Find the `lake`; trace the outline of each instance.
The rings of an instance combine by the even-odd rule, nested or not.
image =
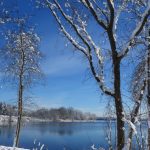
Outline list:
[[[28,123],[23,126],[21,130],[20,139],[20,143],[19,147],[27,148],[31,149],[40,147],[39,145],[45,144],[44,145],[44,150],[48,149],[49,150],[90,150],[91,145],[95,144],[95,146],[100,147],[104,147],[102,148],[108,149],[108,145],[106,136],[107,126],[108,125],[106,121],[99,121],[95,122],[81,122],[83,123],[76,122],[64,123],[66,122],[58,123],[53,123],[55,122],[47,123]],[[1,126],[0,129],[0,145],[5,145],[12,146],[15,129],[13,126]],[[112,125],[113,144],[114,143],[115,145],[115,132],[116,134],[115,125],[115,121]]]

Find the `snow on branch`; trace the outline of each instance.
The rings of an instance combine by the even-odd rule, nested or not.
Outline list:
[[[54,0],[54,1],[56,5],[60,11],[65,20],[71,25],[77,35],[86,46],[88,49],[89,51],[90,47],[90,46],[87,40],[83,38],[85,37],[82,36],[82,33],[80,31],[81,28],[76,24],[72,21],[72,17],[68,15],[65,14],[65,13],[57,1],[58,0]],[[85,27],[83,23],[82,22],[81,20],[82,27],[85,31]]]
[[[91,71],[95,79],[98,83],[101,90],[106,94],[110,96],[114,96],[114,91],[110,89],[107,88],[104,83],[104,78],[103,74],[99,75],[96,73],[95,68],[93,62],[93,58],[90,50],[89,60],[88,58],[89,62]]]
[[[133,131],[134,134],[137,134],[136,126],[129,120],[125,118],[123,118],[123,121],[129,124],[129,125]]]
[[[83,34],[81,35],[83,39],[83,35],[85,37],[85,41],[88,42],[88,45],[91,45],[95,52],[97,59],[98,57],[99,65],[102,66],[103,64],[103,57],[101,53],[101,49],[100,46],[97,46],[92,38],[86,29],[84,21],[82,20],[80,15],[79,15],[77,11],[75,12],[78,18],[77,19],[81,26],[82,27],[80,27],[72,22],[71,25],[75,26],[75,27],[79,33],[80,35],[80,30],[81,30]]]
[[[56,13],[53,8],[54,4],[51,3],[47,0],[46,0],[49,8],[51,11],[54,17],[59,25],[59,26],[61,30],[67,38],[72,44],[73,46],[82,52],[87,56],[88,54],[87,49],[79,44],[80,43],[76,41],[66,30],[64,26],[63,26],[61,21]]]
[[[49,8],[53,15],[59,25],[60,28],[63,33],[72,44],[73,46],[85,54],[89,62],[92,73],[97,81],[98,81],[100,87],[103,92],[109,95],[114,95],[113,91],[109,90],[104,84],[104,78],[102,72],[100,75],[98,74],[97,73],[93,62],[92,49],[94,49],[96,56],[98,59],[100,66],[104,65],[103,64],[103,58],[101,55],[100,51],[101,51],[100,47],[98,47],[92,39],[92,38],[87,31],[85,27],[86,26],[85,24],[78,13],[76,11],[77,19],[77,23],[74,23],[72,17],[66,14],[62,8],[57,1],[58,0],[54,0],[54,3],[51,3],[47,0],[46,0]],[[74,37],[73,37],[69,34],[64,26],[61,21],[58,15],[58,13],[56,13],[55,8],[59,11],[67,23],[71,25],[72,28],[75,32],[78,37],[86,47],[81,46],[75,39]],[[103,67],[100,68],[103,69]],[[100,71],[103,72],[103,71],[104,70]]]
[[[88,8],[95,19],[96,21],[100,26],[106,30],[107,28],[107,27],[103,21],[103,20],[100,19],[92,4],[89,0],[81,0],[82,3]]]
[[[106,21],[108,25],[109,21],[108,15],[109,15],[108,11],[104,10],[99,6],[95,0],[93,0],[93,4],[96,6],[98,11],[103,15],[106,20]]]
[[[72,19],[72,17],[65,14],[65,13],[62,9],[58,2],[55,0],[54,0],[56,5],[60,11],[63,16],[66,20],[73,28],[78,36],[88,48],[88,49],[92,49],[91,48],[90,46],[91,44],[94,49],[97,57],[99,61],[99,64],[102,64],[103,60],[102,56],[100,54],[100,48],[97,46],[96,45],[87,31],[85,27],[86,26],[84,22],[81,18],[79,14],[76,12],[75,12],[77,15],[78,19],[77,19],[79,23],[81,26],[81,27],[73,22]],[[82,33],[83,31],[84,35]]]
[[[129,0],[124,0],[121,6],[119,6],[119,8],[116,13],[114,20],[113,26],[113,30],[114,34],[116,33],[118,21],[119,19],[119,17],[121,13],[124,9],[125,8],[128,1]]]
[[[90,66],[92,73],[99,84],[100,87],[103,92],[108,95],[114,96],[114,92],[106,87],[104,84],[103,66],[103,58],[101,52],[101,48],[95,44],[94,40],[92,38],[89,34],[87,30],[86,31],[85,26],[82,26],[82,30],[84,34],[86,42],[87,42],[89,43],[87,44],[92,46],[92,48],[90,46],[89,49],[89,54],[88,58]],[[93,47],[94,51],[98,60],[100,67],[101,71],[100,75],[96,73],[93,61],[92,50]],[[80,20],[81,24],[81,26],[83,21],[81,19],[79,14],[77,14],[78,18],[78,20]],[[76,24],[75,27],[76,27],[78,32],[79,28],[78,30],[79,27]],[[82,37],[83,35],[83,34],[81,35]]]
[[[124,47],[122,51],[118,54],[118,57],[122,58],[129,52],[130,48],[134,45],[134,41],[137,35],[138,36],[139,35],[147,21],[147,20],[150,15],[150,0],[149,0],[147,9],[145,11],[142,15],[141,18],[141,20],[137,25],[135,29],[131,35],[131,36],[128,42]]]
[[[113,28],[114,20],[115,16],[114,18],[114,4],[113,0],[107,0],[108,6],[110,10],[110,20],[109,27],[112,28]]]
[[[138,123],[138,118],[139,110],[141,105],[144,92],[142,91],[145,91],[146,85],[146,80],[144,80],[143,83],[142,87],[139,89],[138,89],[140,92],[140,96],[136,97],[135,99],[135,103],[133,109],[131,113],[131,121],[133,124]],[[132,125],[129,130],[127,144],[128,149],[130,146],[131,148],[131,144],[132,140],[131,141],[134,131],[132,128]]]

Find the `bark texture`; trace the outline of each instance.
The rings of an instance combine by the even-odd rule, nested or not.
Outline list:
[[[21,50],[20,63],[20,71],[19,76],[18,91],[18,117],[17,122],[16,133],[15,137],[16,136],[14,140],[14,147],[18,147],[19,145],[19,140],[21,125],[22,120],[23,104],[23,89],[24,91],[23,86],[23,77],[24,73],[25,57],[25,53],[23,47],[23,39],[21,35],[20,36],[20,43],[21,41],[20,45],[22,46]]]

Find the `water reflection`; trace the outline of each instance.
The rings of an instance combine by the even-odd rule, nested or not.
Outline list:
[[[106,133],[107,127],[106,129],[107,124],[104,120],[99,122],[79,123],[57,123],[59,122],[53,123],[29,123],[24,125],[21,130],[20,141],[20,147],[23,147],[31,149],[39,144],[38,142],[40,142],[40,144],[44,144],[48,149],[53,150],[63,150],[63,146],[69,148],[66,150],[89,150],[91,145],[94,144],[98,147],[103,147],[108,150],[108,144],[106,138]],[[13,142],[14,133],[15,131],[15,127],[13,126],[1,126],[0,129],[0,144],[4,145],[8,145],[11,146]],[[115,126],[116,126],[115,121],[112,125],[112,141],[115,146],[115,137],[116,133]],[[35,146],[34,144],[35,138],[37,142],[38,141]],[[146,130],[146,125],[143,125],[144,129]],[[127,131],[127,127],[126,125],[126,129]]]
[[[50,148],[54,150],[62,150],[63,147],[71,147],[68,149],[77,150],[86,149],[88,148],[94,143],[98,145],[100,142],[103,146],[103,143],[106,143],[105,136],[104,127],[104,123],[61,123],[55,122],[57,123],[33,123],[25,124],[22,128],[20,138],[20,147],[31,148],[35,147],[34,146],[34,140],[36,139],[47,146],[50,150]],[[0,144],[4,145],[8,145],[11,146],[13,142],[14,133],[15,129],[14,126],[2,126],[0,129]]]

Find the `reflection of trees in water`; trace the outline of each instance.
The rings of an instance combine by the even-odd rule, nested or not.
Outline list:
[[[61,135],[61,136],[64,135],[74,135],[72,134],[77,133],[83,131],[95,130],[95,126],[99,131],[99,125],[95,125],[95,122],[93,127],[93,123],[87,123],[83,122],[85,123],[77,122],[79,123],[75,122],[68,122],[70,123],[64,122],[51,122],[47,123],[43,122],[44,123],[33,123],[29,126],[28,127],[32,129],[34,129],[34,131],[36,131],[40,132],[41,135],[48,133],[50,134]]]
[[[74,132],[75,131],[73,126],[69,125],[66,124],[68,123],[41,123],[37,124],[32,124],[32,128],[34,128],[34,130],[38,130],[40,133],[41,134],[49,133],[51,134],[66,135],[72,135]]]
[[[9,126],[1,126],[0,129],[0,136],[5,136],[10,137],[13,133],[13,127]]]
[[[58,130],[59,135],[72,135],[73,134],[73,130]]]
[[[93,122],[86,122],[88,123],[84,122],[85,123],[77,122],[68,122],[70,123],[64,122],[51,122],[49,123],[36,123],[32,124],[32,128],[34,128],[34,130],[38,130],[40,133],[42,135],[46,133],[57,135],[63,136],[64,135],[70,135],[70,136],[74,134],[76,134],[80,132],[88,132],[86,131],[90,132],[97,130],[100,132],[104,131],[103,130],[104,129],[100,127],[106,126],[103,123],[101,126],[101,124]],[[103,129],[101,130],[99,129]]]
[[[9,125],[7,126],[1,126],[0,129],[0,138],[2,142],[5,138],[6,139],[8,140],[8,139],[11,141],[3,141],[6,142],[11,142],[13,138],[14,132],[14,126]]]

